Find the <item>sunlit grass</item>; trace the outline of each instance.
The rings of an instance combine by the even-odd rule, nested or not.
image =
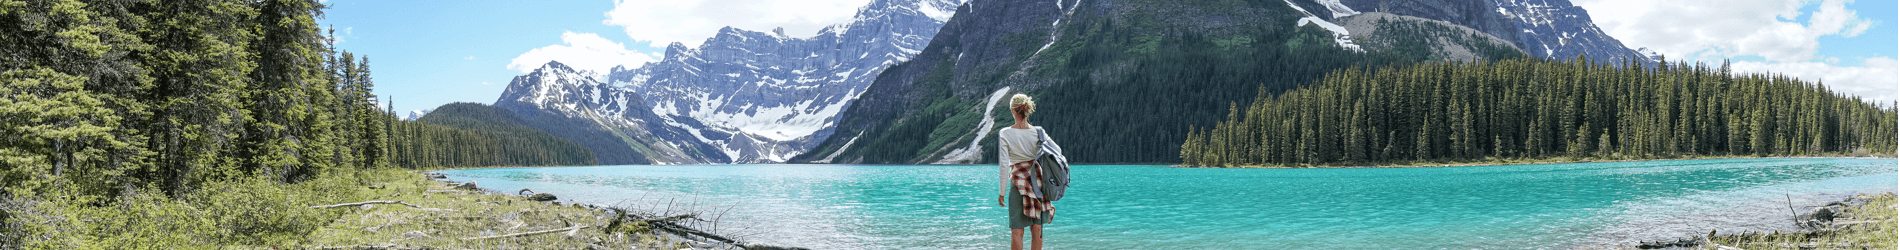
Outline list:
[[[1864,205],[1849,207],[1842,213],[1846,216],[1836,218],[1832,227],[1811,232],[1789,233],[1753,233],[1721,235],[1711,238],[1711,242],[1724,246],[1748,249],[1895,249],[1896,231],[1896,200],[1894,192],[1876,195],[1863,195],[1863,197],[1872,199]],[[1717,246],[1704,246],[1712,249]]]
[[[383,183],[380,189],[369,189],[367,200],[390,200],[401,201],[421,207],[417,208],[394,204],[380,204],[363,207],[329,208],[348,211],[333,222],[319,229],[311,235],[308,247],[352,246],[397,246],[402,247],[425,246],[436,248],[507,249],[585,249],[592,245],[622,249],[629,245],[645,249],[677,249],[685,246],[668,244],[655,236],[642,225],[623,226],[609,233],[606,228],[613,218],[590,209],[573,206],[557,206],[550,203],[530,201],[519,196],[455,190],[439,182],[428,180],[416,173],[401,173],[407,177]],[[466,239],[478,237],[569,228],[576,226],[589,226],[583,229],[543,234],[487,239]]]

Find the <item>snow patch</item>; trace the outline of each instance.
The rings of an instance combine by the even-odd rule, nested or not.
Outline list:
[[[1340,47],[1359,52],[1363,52],[1360,46],[1353,43],[1350,38],[1350,33],[1342,26],[1324,20],[1298,6],[1290,0],[1283,0],[1292,8],[1308,16],[1302,18],[1297,21],[1296,26],[1303,26],[1309,23],[1314,23],[1325,29],[1334,33],[1334,40]],[[1331,0],[1333,4],[1337,4],[1336,0]],[[1351,11],[1348,7],[1347,11]]]
[[[849,140],[843,145],[831,154],[824,158],[820,160],[814,161],[811,163],[819,163],[823,164],[828,163],[832,163],[836,157],[837,157],[852,146],[855,142],[857,140],[863,135],[864,131],[860,131],[860,133]]]
[[[1317,2],[1325,6],[1332,14],[1333,18],[1344,17],[1359,14],[1359,12],[1353,10],[1347,6],[1339,2],[1339,0],[1317,0]]]
[[[976,128],[976,137],[970,142],[968,147],[954,150],[944,156],[944,158],[931,164],[961,164],[976,163],[982,159],[982,148],[980,144],[988,135],[995,124],[992,118],[995,105],[1002,97],[1006,96],[1011,88],[1006,86],[995,91],[987,98],[986,107],[983,116]]]
[[[953,10],[947,11],[931,5],[927,2],[930,0],[926,0],[917,2],[918,7],[916,10],[928,17],[940,21],[946,21],[953,16]]]

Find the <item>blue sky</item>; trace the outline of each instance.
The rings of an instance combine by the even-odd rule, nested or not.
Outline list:
[[[620,28],[603,24],[604,13],[615,6],[612,1],[397,1],[377,0],[367,1],[331,0],[323,23],[337,29],[338,47],[359,55],[368,56],[377,87],[375,93],[387,100],[394,98],[398,111],[428,109],[452,102],[492,103],[511,79],[523,73],[505,67],[515,58],[533,49],[562,43],[562,34],[569,32],[597,33],[621,41],[630,40]],[[641,46],[633,46],[632,50],[649,49]]]
[[[1688,60],[1719,63],[1722,59],[1732,59],[1736,71],[1780,74],[1810,81],[1819,81],[1835,91],[1877,100],[1893,101],[1900,92],[1900,63],[1895,62],[1897,41],[1896,2],[1891,0],[1607,0],[1572,0],[1575,4],[1584,8],[1604,31],[1632,48],[1648,47],[1673,60]]]
[[[534,1],[500,0],[445,1],[323,0],[330,7],[321,23],[337,29],[338,48],[369,57],[377,87],[375,93],[387,100],[394,98],[396,109],[404,114],[411,110],[429,109],[452,102],[492,103],[515,76],[522,75],[552,59],[581,69],[603,71],[615,65],[635,65],[659,59],[666,45],[677,41],[693,48],[724,26],[753,30],[764,31],[782,27],[793,37],[809,37],[827,25],[847,22],[868,0],[588,0]]]
[[[723,26],[762,31],[782,27],[793,37],[808,37],[826,25],[847,22],[856,9],[870,0],[689,0],[435,1],[325,0],[330,6],[322,23],[337,28],[338,48],[369,57],[377,86],[376,93],[388,100],[393,97],[400,112],[431,108],[452,102],[493,103],[511,79],[553,59],[579,68],[602,71],[615,65],[634,65],[658,59],[663,46],[675,42],[696,46]],[[1808,80],[1819,79],[1836,90],[1881,100],[1895,100],[1900,83],[1900,66],[1896,66],[1897,28],[1895,0],[1670,0],[1572,0],[1589,11],[1597,25],[1632,48],[1651,47],[1674,60],[1735,60],[1737,70],[1786,74]]]

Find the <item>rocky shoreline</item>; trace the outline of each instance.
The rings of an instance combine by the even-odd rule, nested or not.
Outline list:
[[[591,204],[565,204],[555,199],[555,195],[524,190],[511,194],[484,189],[476,182],[454,182],[437,173],[421,173],[412,178],[400,178],[394,182],[370,184],[368,188],[379,195],[372,201],[313,206],[309,209],[349,209],[339,219],[311,233],[311,239],[304,248],[317,249],[686,249],[805,249],[756,243],[693,228],[701,223],[715,222],[717,218],[703,218],[698,211],[652,211],[624,206],[603,206]]]
[[[694,248],[764,250],[809,250],[805,248],[779,246],[768,244],[742,241],[734,238],[700,230],[680,222],[689,221],[713,222],[701,217],[701,213],[688,211],[674,212],[660,212],[642,211],[628,207],[604,206],[594,204],[570,203],[567,207],[587,209],[598,217],[614,218],[603,228],[612,231],[625,225],[632,227],[646,228],[653,233],[664,233],[669,239],[678,241]],[[478,187],[476,181],[462,182],[449,181],[446,175],[438,173],[426,173],[428,178],[441,182],[453,188],[499,194],[499,192]],[[537,193],[525,188],[516,192],[515,196],[531,201],[544,202],[557,207],[563,205],[553,193]]]
[[[1849,195],[1810,194],[1800,200],[1791,195],[1786,203],[1772,204],[1756,204],[1719,211],[1689,215],[1680,220],[1670,220],[1657,224],[1633,224],[1644,229],[1633,232],[1616,229],[1607,230],[1573,248],[1584,249],[1743,249],[1766,248],[1833,249],[1893,249],[1895,194],[1890,190],[1883,193],[1857,193]],[[1833,200],[1816,203],[1817,197],[1837,197]],[[1765,218],[1757,214],[1774,214]],[[1810,240],[1817,240],[1825,242],[1805,242]]]
[[[1173,168],[1419,168],[1442,167],[1469,167],[1553,164],[1593,163],[1666,161],[1695,160],[1751,159],[1900,159],[1895,157],[1827,157],[1823,156],[1805,157],[1734,157],[1702,157],[1659,159],[1639,159],[1617,160],[1592,159],[1578,160],[1558,160],[1554,159],[1536,160],[1522,160],[1522,162],[1484,161],[1474,162],[1468,162],[1404,164],[1357,166],[1328,166],[1324,165],[1310,166],[1258,166],[1254,165],[1227,167],[1191,166],[1175,164],[1167,166]]]

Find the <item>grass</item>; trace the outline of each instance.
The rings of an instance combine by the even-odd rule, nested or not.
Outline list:
[[[329,209],[348,211],[335,220],[312,233],[306,247],[371,246],[427,247],[446,249],[468,248],[475,249],[523,248],[530,249],[587,249],[589,245],[612,246],[617,249],[630,245],[643,249],[678,249],[686,246],[666,243],[640,223],[607,230],[613,218],[594,210],[573,205],[559,206],[546,202],[529,201],[519,196],[455,190],[439,182],[425,179],[420,174],[404,173],[408,177],[381,183],[381,189],[367,189],[369,200],[399,200],[422,208],[390,204]],[[574,231],[572,235],[562,232],[535,235],[473,240],[467,238],[567,228],[575,226],[592,226]]]
[[[1845,217],[1835,218],[1833,226],[1811,232],[1779,233],[1766,234],[1756,233],[1721,235],[1710,238],[1710,242],[1724,246],[1748,249],[1896,249],[1896,225],[1900,225],[1896,218],[1896,197],[1893,192],[1875,195],[1862,195],[1857,197],[1871,199],[1866,204],[1846,208],[1843,213]],[[1716,246],[1703,246],[1712,249]]]
[[[676,249],[688,247],[664,240],[641,223],[612,223],[612,217],[593,209],[530,201],[518,196],[477,192],[455,191],[414,171],[395,169],[335,172],[316,179],[290,184],[252,178],[206,183],[195,190],[175,196],[151,192],[132,192],[119,198],[76,195],[69,189],[56,189],[34,195],[11,195],[0,198],[0,249],[318,249],[328,247],[359,247],[459,249],[586,249],[595,244],[615,249]],[[590,226],[569,236],[566,232],[488,239],[470,240],[466,238],[564,228],[572,226]],[[427,209],[392,204],[316,209],[310,206],[369,201],[400,201]]]

